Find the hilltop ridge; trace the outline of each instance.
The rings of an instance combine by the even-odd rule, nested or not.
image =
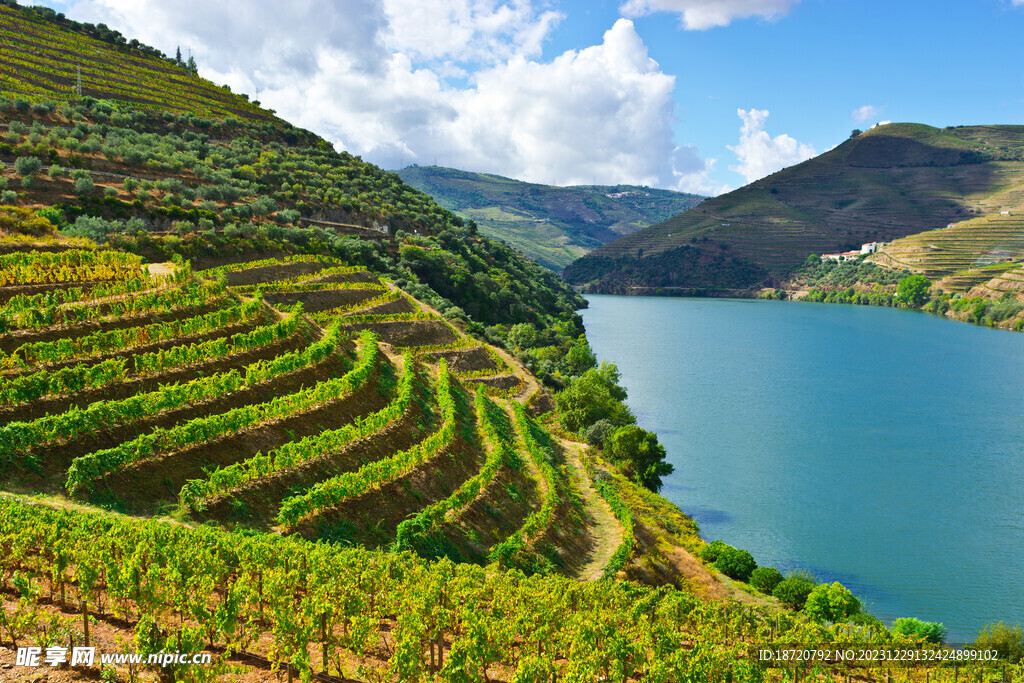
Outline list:
[[[670,219],[600,247],[566,268],[565,279],[587,291],[624,293],[652,291],[657,288],[682,293],[749,290],[776,282],[803,263],[808,255],[850,250],[869,242],[886,242],[974,217],[1024,207],[1024,126],[960,126],[939,129],[921,124],[899,123],[882,125],[854,136],[828,152],[712,199]]]
[[[576,258],[605,243],[666,219],[699,203],[704,197],[696,195],[631,185],[558,187],[520,181],[491,174],[477,173],[442,167],[413,165],[396,172],[404,181],[433,197],[439,204],[467,220],[473,220],[485,236],[505,241],[548,268],[559,271]]]

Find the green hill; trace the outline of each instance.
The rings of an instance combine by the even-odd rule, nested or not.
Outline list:
[[[703,197],[669,191],[629,185],[556,187],[524,182],[499,176],[433,166],[411,166],[396,172],[404,181],[433,197],[440,205],[477,224],[484,235],[507,242],[546,267],[559,270],[596,247],[666,219],[699,203]]]
[[[566,280],[594,292],[642,292],[654,287],[682,293],[743,290],[777,282],[812,254],[858,249],[862,243],[889,241],[976,217],[1024,207],[1024,126],[971,126],[940,129],[918,124],[888,124],[857,135],[824,154],[713,199],[661,223],[609,243],[571,264],[565,271]]]
[[[696,524],[654,491],[662,469],[656,438],[633,424],[614,366],[598,365],[575,312],[584,302],[562,279],[464,222],[397,178],[259,110],[239,118],[240,102],[135,101],[133,92],[80,97],[19,67],[6,49],[0,56],[10,96],[0,98],[0,433],[0,566],[5,677],[39,677],[13,661],[17,647],[96,646],[101,652],[178,653],[213,660],[198,667],[171,661],[61,667],[59,680],[434,681],[761,681],[813,676],[809,669],[773,669],[754,654],[771,643],[909,644],[868,615],[828,607],[837,597],[859,609],[838,584],[817,586],[804,609],[767,595],[776,572],[755,588],[749,553],[699,539]],[[125,56],[127,69],[166,60],[104,31],[3,4],[13,35],[53,34],[32,49],[67,72],[71,56],[49,42]]]

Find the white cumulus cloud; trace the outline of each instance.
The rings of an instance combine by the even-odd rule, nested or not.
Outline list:
[[[599,43],[543,61],[541,47],[563,15],[525,0],[338,0],[334,2],[255,0],[232,2],[137,0],[74,0],[65,11],[74,18],[106,24],[172,54],[176,45],[192,48],[202,76],[254,96],[259,88],[261,102],[289,121],[312,130],[344,149],[386,168],[433,163],[552,184],[640,184],[711,194],[725,190],[708,179],[715,161],[703,159],[696,148],[675,141],[674,76],[662,72],[629,19],[618,19]]]
[[[678,13],[681,26],[688,30],[703,30],[728,25],[735,19],[742,19],[757,16],[771,20],[787,14],[800,0],[626,0],[620,7],[620,12],[626,17],[638,17],[657,12]]]
[[[853,119],[859,122],[865,122],[869,120],[877,118],[881,113],[883,109],[870,105],[864,105],[854,110],[851,114]]]
[[[743,176],[748,184],[783,168],[802,162],[816,155],[816,151],[812,145],[801,143],[787,134],[780,134],[773,138],[763,128],[770,111],[753,109],[748,111],[738,108],[737,113],[743,122],[740,131],[740,139],[737,145],[728,147],[737,157],[740,163],[729,168]]]

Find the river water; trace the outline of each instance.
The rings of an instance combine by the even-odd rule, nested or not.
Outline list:
[[[971,641],[986,622],[1024,623],[1024,334],[986,329],[909,311],[859,306],[745,300],[588,296],[589,308],[582,312],[590,342],[599,359],[617,363],[639,424],[657,433],[675,469],[661,492],[699,522],[704,539],[720,539],[751,552],[760,566],[810,570],[821,580],[840,581],[860,597],[869,611],[886,621],[905,615],[946,624],[949,642]]]

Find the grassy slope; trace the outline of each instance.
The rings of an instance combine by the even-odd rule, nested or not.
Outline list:
[[[628,291],[631,286],[715,288],[748,287],[778,278],[801,264],[808,254],[850,249],[870,241],[888,241],[967,219],[1024,205],[1024,126],[977,126],[940,129],[918,124],[892,124],[868,131],[815,158],[708,201],[680,215],[599,248],[567,269],[565,277],[575,284],[587,284],[600,291]]]
[[[701,196],[636,186],[584,186],[556,187],[524,182],[499,176],[433,166],[411,166],[397,172],[404,181],[430,195],[442,206],[478,224],[482,233],[492,238],[504,240],[546,267],[559,270],[594,248],[668,218],[699,203]]]

